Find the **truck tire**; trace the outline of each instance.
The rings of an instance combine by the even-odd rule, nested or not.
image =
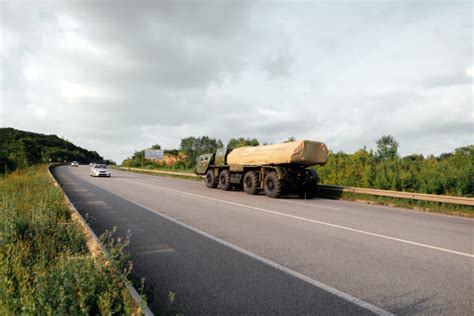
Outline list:
[[[210,188],[217,188],[218,184],[218,182],[214,174],[214,171],[212,170],[208,170],[205,176],[205,182],[207,187]]]
[[[264,188],[265,194],[269,197],[273,198],[277,198],[281,196],[282,187],[281,182],[276,172],[273,171],[268,173],[265,177],[264,182]]]
[[[254,171],[248,171],[245,175],[243,181],[243,186],[244,190],[247,194],[254,195],[258,193],[259,182],[259,178],[257,173]]]
[[[230,174],[229,170],[222,170],[219,176],[219,184],[221,189],[227,191],[231,190],[232,188],[232,184],[230,181]]]

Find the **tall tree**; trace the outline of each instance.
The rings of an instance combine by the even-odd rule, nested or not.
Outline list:
[[[187,161],[189,166],[195,165],[197,157],[202,154],[215,152],[217,148],[223,147],[223,142],[219,139],[211,138],[207,136],[203,136],[201,137],[191,137],[185,138],[181,140],[180,149],[182,151],[187,155]]]
[[[247,146],[258,146],[259,144],[258,140],[256,138],[252,138],[254,139],[239,137],[241,138],[231,138],[228,143],[227,146],[227,148],[232,149]]]
[[[376,141],[377,147],[377,153],[378,157],[385,160],[388,159],[395,159],[399,157],[398,152],[399,143],[390,135],[389,135],[381,137],[379,140]]]

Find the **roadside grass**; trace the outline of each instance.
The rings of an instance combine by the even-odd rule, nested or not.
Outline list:
[[[419,211],[439,213],[464,217],[469,217],[474,218],[474,206],[460,205],[448,203],[444,203],[427,201],[379,196],[348,192],[335,192],[332,190],[328,190],[319,188],[316,193],[317,197],[332,199],[339,199],[377,205],[381,205],[393,207],[402,207]]]
[[[124,282],[124,278],[131,270],[125,266],[126,256],[122,253],[127,241],[120,243],[110,241],[110,233],[102,238],[109,250],[110,255],[91,256],[86,247],[86,237],[79,227],[71,220],[70,211],[63,197],[61,189],[55,186],[47,171],[47,165],[39,165],[18,170],[0,179],[0,315],[16,315],[20,314],[35,315],[65,315],[88,314],[110,315],[115,314],[136,315],[140,313]]]
[[[339,199],[365,203],[369,204],[382,205],[394,207],[401,207],[411,209],[418,211],[441,213],[451,215],[474,218],[474,207],[465,205],[459,205],[448,203],[443,203],[408,199],[388,197],[376,196],[371,195],[346,192],[341,193],[330,190],[324,190],[319,188],[314,196],[330,199]],[[154,173],[150,171],[130,170],[121,169],[121,170],[138,173],[159,176],[198,181],[203,181],[201,177],[195,177],[183,175],[178,175],[159,173]]]

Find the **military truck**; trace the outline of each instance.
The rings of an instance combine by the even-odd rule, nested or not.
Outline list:
[[[223,190],[242,189],[249,194],[254,195],[263,190],[268,197],[277,198],[284,194],[296,194],[302,198],[309,198],[314,191],[319,180],[316,170],[307,168],[314,165],[323,165],[328,161],[329,152],[325,144],[321,142],[305,140],[301,140],[280,144],[242,147],[231,150],[224,148],[217,149],[216,153],[203,154],[198,157],[195,173],[199,175],[205,175],[204,180],[208,188],[219,188]]]

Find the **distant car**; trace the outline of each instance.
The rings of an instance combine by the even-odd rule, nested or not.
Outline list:
[[[74,162],[71,162],[71,167],[78,167],[79,165],[80,164],[76,161],[72,161]]]
[[[111,173],[107,166],[102,164],[94,164],[91,168],[90,172],[90,176],[97,177],[103,176],[106,177],[110,177],[111,175]]]
[[[89,166],[90,168],[94,167],[95,163],[91,162],[90,164],[89,162]]]

